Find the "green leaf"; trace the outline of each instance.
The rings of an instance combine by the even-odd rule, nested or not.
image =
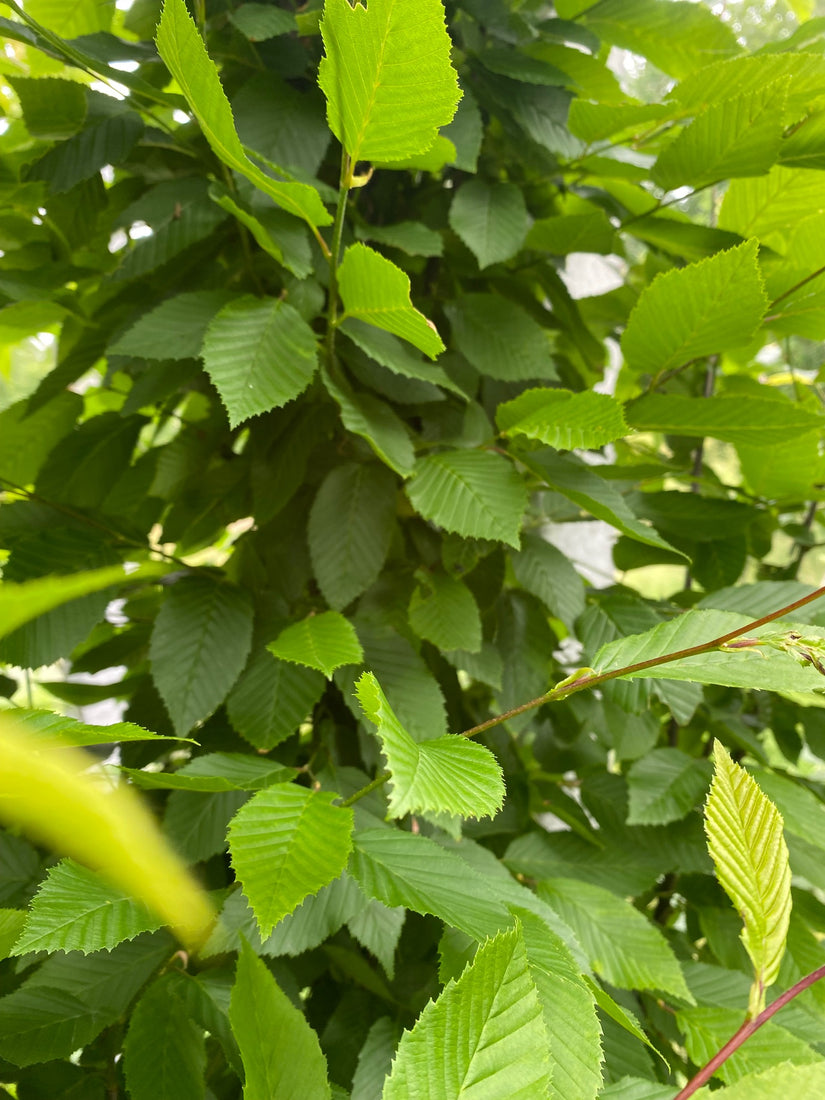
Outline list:
[[[504,788],[500,766],[487,748],[474,742],[452,735],[416,742],[398,721],[374,675],[365,672],[356,685],[359,702],[368,718],[376,724],[378,736],[391,773],[389,800],[390,816],[399,818],[409,813],[427,812],[456,814],[466,817],[495,816],[504,799]]]
[[[342,422],[349,431],[365,439],[376,455],[387,465],[402,477],[407,477],[412,471],[415,459],[414,449],[407,427],[391,406],[368,393],[355,393],[342,378],[335,380],[327,372],[322,370],[322,377],[326,388],[340,408]]]
[[[443,239],[439,232],[418,221],[405,221],[390,225],[380,226],[356,226],[356,235],[358,239],[371,241],[397,248],[412,256],[441,256],[443,252]]]
[[[505,905],[494,897],[485,878],[460,858],[427,838],[402,831],[380,828],[356,832],[354,837],[350,871],[366,894],[391,907],[404,906],[417,912],[434,915],[480,942],[513,923]]]
[[[156,979],[143,994],[132,1012],[123,1049],[123,1065],[129,1094],[135,1100],[203,1100],[205,1093],[206,1054],[204,1030],[191,1017],[187,1007],[184,989],[188,979],[178,972],[167,972]]]
[[[345,867],[352,845],[353,814],[350,809],[332,805],[335,793],[314,791],[292,784],[275,784],[255,795],[239,810],[229,826],[229,842],[232,864],[253,909],[262,936],[267,937],[276,923],[294,910],[307,895],[315,893],[338,876]]]
[[[231,22],[251,41],[263,41],[296,30],[295,16],[291,13],[270,5],[259,3],[243,3],[230,14]]]
[[[767,173],[778,157],[785,124],[785,87],[775,82],[751,92],[712,103],[660,153],[652,172],[654,180],[668,190],[687,184],[698,187],[733,177],[752,177]]]
[[[387,469],[372,463],[347,463],[334,468],[322,482],[311,508],[308,530],[310,553],[314,572],[324,598],[331,607],[340,610],[365,591],[378,578],[388,553],[396,516],[396,480]]]
[[[382,1090],[386,1079],[389,1075],[398,1041],[400,1030],[389,1017],[382,1016],[372,1025],[358,1056],[358,1063],[353,1077],[352,1090],[352,1100],[380,1100]]]
[[[522,539],[522,549],[518,552],[510,552],[510,558],[517,581],[526,590],[542,601],[549,612],[570,627],[585,609],[585,598],[584,583],[566,556],[559,550],[538,534],[525,534]]]
[[[28,411],[28,402],[20,402],[0,412],[0,474],[3,478],[21,485],[27,485],[34,481],[48,454],[55,444],[67,434],[79,415],[82,402],[79,395],[65,391],[33,412]]]
[[[732,396],[708,397],[698,401],[688,397],[651,394],[630,405],[626,411],[629,424],[636,429],[661,431],[670,434],[704,438],[708,436],[735,444],[752,444],[764,449],[786,443],[790,439],[822,430],[823,422],[818,415],[788,401],[754,397]]]
[[[389,1078],[382,1094],[382,1100],[454,1100],[470,1094],[482,1100],[494,1100],[503,1095],[526,1100],[546,1095],[550,1079],[550,1065],[542,1010],[531,974],[520,929],[503,932],[480,948],[470,966],[458,980],[449,982],[437,1000],[426,1006],[412,1030],[402,1036]],[[454,1039],[460,1033],[465,1040],[458,1046]]]
[[[707,789],[710,777],[710,769],[705,760],[697,760],[674,748],[659,748],[652,751],[635,762],[628,771],[628,787],[630,810],[627,821],[628,825],[660,825],[681,819],[695,806]]]
[[[4,581],[0,590],[0,638],[10,634],[20,626],[57,607],[83,596],[115,586],[122,586],[158,578],[168,572],[168,566],[155,563],[148,563],[129,573],[120,565],[59,577],[47,577],[16,584]]]
[[[676,660],[626,675],[624,679],[645,678],[680,680],[770,691],[810,693],[823,690],[822,675],[809,663],[780,648],[764,643],[737,649],[720,650]],[[705,643],[751,623],[751,617],[730,612],[693,609],[646,632],[607,643],[596,653],[593,664],[601,672],[611,671]],[[755,639],[777,634],[775,623],[747,634]],[[796,630],[803,637],[808,633],[818,641],[823,635],[815,628],[801,626]],[[782,623],[786,630],[792,633],[793,625]]]
[[[419,460],[407,490],[410,501],[420,515],[438,525],[463,536],[499,540],[518,549],[521,522],[527,503],[526,488],[511,462],[499,455],[483,450],[456,450],[438,453]]]
[[[332,217],[325,208],[317,191],[309,185],[277,181],[266,175],[248,158],[236,132],[231,108],[222,87],[216,67],[207,54],[203,41],[182,0],[164,0],[163,12],[157,31],[157,46],[161,57],[183,93],[213,151],[224,164],[243,175],[281,207],[306,221],[313,227],[331,223]]]
[[[453,392],[463,399],[467,396],[440,366],[426,362],[413,353],[407,346],[392,335],[362,321],[351,319],[341,325],[341,331],[368,356],[394,373],[406,377],[433,383]]]
[[[234,300],[217,313],[206,331],[202,351],[205,369],[214,383],[229,414],[230,426],[234,427],[251,417],[283,406],[303,392],[311,381],[317,367],[317,344],[314,332],[293,307],[280,299],[262,299],[246,296]]]
[[[694,1003],[675,955],[661,931],[627,901],[604,889],[575,879],[555,878],[540,882],[537,892],[575,931],[595,972],[613,985],[623,989],[657,989]]]
[[[279,987],[263,961],[257,958],[248,944],[244,942],[239,956],[236,979],[232,992],[229,1014],[232,1030],[238,1042],[245,1075],[244,1100],[329,1100],[330,1095],[325,1058],[316,1035],[305,1018]]]
[[[608,254],[616,252],[616,233],[605,213],[598,210],[593,213],[546,217],[535,222],[528,233],[525,241],[526,247],[548,252],[555,255],[566,255],[572,252],[590,252]]]
[[[337,668],[344,665],[360,663],[363,659],[363,652],[353,625],[337,611],[328,611],[318,614],[312,614],[302,621],[288,626],[266,647],[275,657],[321,671],[328,679]]]
[[[719,1096],[725,1100],[781,1100],[790,1095],[814,1097],[825,1089],[825,1061],[807,1065],[793,1064],[785,1062],[770,1067],[760,1072],[745,1075],[727,1086]],[[703,1089],[696,1093],[698,1100],[708,1100],[714,1094],[708,1089]]]
[[[144,789],[177,789],[202,792],[261,790],[277,782],[286,782],[295,776],[296,769],[284,766],[271,759],[261,759],[241,753],[215,752],[196,757],[175,772],[162,772],[121,767],[121,773],[129,777],[133,784]]]
[[[119,945],[111,951],[85,956],[74,953],[51,956],[12,993],[0,998],[0,1056],[18,1067],[69,1057],[75,1051],[87,1045],[108,1026],[120,1018],[135,995],[156,969],[169,956],[172,945],[167,937],[158,934]]]
[[[575,456],[560,456],[549,450],[520,455],[520,459],[551,488],[564,495],[586,513],[609,524],[636,541],[673,552],[680,553],[657,533],[654,528],[644,525],[633,513],[621,495],[609,482],[595,474],[590,468]]]
[[[816,169],[786,168],[779,165],[772,168],[767,176],[732,181],[725,194],[719,214],[718,227],[739,233],[743,236],[753,236],[772,246],[777,245],[784,251],[784,241],[789,238],[798,221],[819,211],[821,196],[821,175]]]
[[[50,869],[31,904],[24,928],[11,953],[18,955],[40,951],[80,951],[85,954],[113,947],[125,940],[131,940],[140,933],[157,929],[161,923],[147,908],[107,882],[98,875],[70,860],[63,860]]]
[[[622,350],[629,370],[657,375],[683,366],[693,360],[748,343],[758,328],[768,304],[757,265],[757,241],[748,242],[686,267],[661,274],[643,292],[629,318],[622,340]]]
[[[628,432],[621,404],[608,395],[587,391],[576,393],[567,390],[535,388],[523,391],[517,398],[498,406],[496,418],[499,429],[506,436],[522,436],[539,441],[558,450],[595,449],[624,436]]]
[[[750,776],[733,762],[718,740],[714,744],[714,776],[706,806],[705,817],[708,847],[715,864],[718,879],[740,914],[744,925],[740,937],[754,966],[755,980],[748,1012],[752,1018],[765,1007],[765,991],[777,978],[786,943],[791,907],[789,855],[783,835],[783,818]]]
[[[209,197],[223,209],[237,219],[252,235],[261,248],[300,279],[305,279],[312,271],[311,257],[302,224],[285,212],[271,208],[260,210],[255,214],[244,204],[238,201],[228,190],[214,182],[209,188]],[[281,8],[268,10],[281,12]]]
[[[93,177],[106,165],[118,165],[124,160],[143,133],[144,125],[139,115],[130,110],[115,114],[99,117],[68,139],[57,144],[31,165],[27,173],[29,180],[44,180],[52,194],[56,195],[68,192],[78,184]]]
[[[87,103],[82,84],[59,78],[39,78],[15,77],[9,80],[19,100],[27,131],[34,138],[48,141],[65,139],[78,131],[85,119],[87,110]]]
[[[475,256],[481,269],[508,260],[518,252],[524,241],[529,222],[526,206],[521,190],[513,184],[472,179],[461,185],[452,202],[449,214],[449,224]]]
[[[479,653],[482,643],[482,626],[478,606],[473,595],[464,583],[451,575],[434,572],[420,574],[421,583],[415,589],[411,598],[408,613],[410,625],[418,636],[431,642],[443,650],[463,649],[471,653]]]
[[[184,577],[173,586],[166,597],[153,627],[150,646],[153,679],[172,719],[176,731],[184,734],[211,715],[224,699],[241,673],[251,646],[253,618],[251,603],[246,593],[225,583],[217,583],[204,577]]]
[[[211,321],[227,302],[230,296],[225,290],[197,291],[176,295],[144,315],[107,349],[111,355],[133,356],[145,359],[160,360],[195,358],[200,356],[204,338]]]
[[[256,748],[268,751],[291,736],[310,713],[322,694],[325,682],[323,676],[314,670],[275,659],[268,651],[261,651],[254,656],[227,698],[227,709],[230,720],[239,733]]]
[[[552,348],[549,333],[524,310],[512,302],[494,294],[465,294],[444,307],[452,329],[452,340],[457,348],[482,374],[505,381],[542,380],[556,378],[556,367],[551,355]]]
[[[97,0],[76,0],[68,5],[59,0],[31,0],[26,9],[27,14],[46,26],[57,35],[70,39],[110,30],[113,14],[112,5],[108,3],[101,3]]]
[[[29,710],[20,708],[15,710],[15,719],[31,736],[32,744],[45,748],[52,746],[71,746],[80,747],[111,744],[117,742],[184,740],[167,735],[161,735],[148,731],[133,723],[119,722],[102,726],[93,726],[62,715],[43,710]]]
[[[345,309],[341,322],[350,318],[359,319],[405,339],[434,360],[443,350],[444,346],[433,324],[412,306],[410,298],[410,280],[404,272],[390,261],[365,245],[358,243],[347,248],[338,270],[338,286]],[[335,0],[344,4],[349,8],[348,0]]]
[[[346,0],[327,0],[321,27],[325,51],[319,70],[319,83],[327,98],[329,126],[354,163],[363,160],[382,162],[400,161],[429,149],[436,140],[438,130],[452,119],[461,94],[450,60],[451,45],[444,22],[444,10],[440,0],[373,0],[372,6],[352,5]]]

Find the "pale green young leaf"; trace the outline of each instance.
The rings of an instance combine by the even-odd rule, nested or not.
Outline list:
[[[595,474],[592,469],[576,456],[562,456],[549,450],[519,454],[520,459],[552,489],[564,495],[586,513],[615,527],[623,534],[639,542],[678,553],[653,527],[644,525],[634,514],[622,496],[609,482]]]
[[[263,960],[258,959],[248,943],[243,943],[239,956],[236,978],[231,997],[229,1018],[240,1052],[244,1070],[244,1100],[324,1100],[330,1099],[326,1062],[315,1033],[304,1016],[279,987]]]
[[[480,652],[482,642],[482,627],[480,613],[474,596],[462,581],[448,574],[437,572],[430,572],[420,576],[420,582],[412,594],[408,611],[410,625],[418,636],[431,642],[443,650],[463,649],[471,653]]]
[[[766,173],[777,160],[785,126],[786,82],[769,84],[751,92],[713,102],[660,153],[652,172],[653,179],[667,191],[687,184],[697,187],[732,177],[753,177]]]
[[[70,746],[81,747],[110,744],[117,742],[183,740],[187,739],[153,733],[133,723],[120,722],[102,726],[90,725],[73,718],[43,710],[30,710],[20,708],[15,710],[14,717],[32,737],[32,744],[45,748],[51,746]]]
[[[362,160],[385,162],[400,161],[429,149],[436,140],[438,130],[451,121],[461,95],[450,59],[451,44],[446,30],[441,0],[373,0],[372,4],[352,6],[348,0],[326,0],[321,28],[325,51],[319,70],[319,83],[326,96],[329,126],[354,163]]]
[[[820,416],[804,407],[789,401],[747,396],[706,397],[701,400],[675,395],[650,394],[630,404],[626,411],[628,422],[632,428],[700,438],[711,437],[735,444],[751,444],[764,448],[773,447],[807,434],[821,431],[825,422]]]
[[[812,101],[825,92],[825,59],[815,52],[799,52],[789,50],[780,52],[747,54],[725,60],[715,61],[682,79],[671,92],[671,97],[682,109],[697,110],[732,97],[753,95],[763,89],[773,88],[779,95],[786,94],[786,109],[789,116],[798,117],[805,113]]]
[[[683,366],[692,360],[748,343],[760,325],[768,303],[757,264],[758,242],[752,240],[694,264],[659,275],[642,293],[628,320],[622,340],[622,349],[628,369],[638,373],[645,372],[657,375]]]
[[[568,125],[572,133],[589,143],[605,139],[626,130],[633,129],[643,130],[670,116],[672,111],[668,104],[648,104],[637,101],[615,104],[589,102],[584,99],[576,99],[571,103],[568,119]]]
[[[595,449],[627,434],[627,428],[621,404],[611,396],[586,390],[578,393],[562,389],[536,388],[526,390],[516,398],[498,406],[496,418],[499,429],[506,436],[522,436],[539,441],[558,450]]]
[[[206,1093],[206,1055],[204,1030],[191,1017],[187,1009],[185,989],[188,978],[175,971],[170,971],[157,978],[144,992],[132,1012],[123,1048],[123,1064],[129,1095],[135,1100],[204,1100]]]
[[[693,758],[675,748],[657,748],[633,763],[628,772],[629,815],[626,822],[630,825],[661,825],[681,819],[695,806],[707,789],[710,779],[710,768],[707,761]]]
[[[758,690],[809,693],[822,690],[825,685],[822,676],[813,666],[780,647],[760,645],[747,645],[742,648],[719,650],[676,660],[627,674],[624,679],[645,678],[682,680]],[[608,672],[705,643],[747,625],[753,620],[748,616],[732,612],[692,609],[641,634],[631,635],[603,645],[593,658],[593,666],[601,672]],[[755,641],[767,635],[780,636],[774,623],[748,633]],[[823,633],[820,629],[801,625],[795,631],[804,637],[806,633],[821,644]],[[785,632],[794,632],[793,624],[782,623]]]
[[[449,218],[450,226],[473,253],[482,269],[492,264],[508,260],[518,252],[522,245],[528,229],[529,219],[521,190],[513,184],[496,181],[489,183],[481,179],[471,179],[464,183],[457,191],[450,207]]]
[[[263,937],[268,936],[276,923],[294,910],[307,895],[315,893],[338,876],[345,867],[352,845],[352,810],[332,804],[335,794],[310,790],[294,784],[275,784],[253,796],[236,814],[229,826],[229,845],[233,867],[253,910]]]
[[[50,576],[16,584],[5,580],[0,589],[0,637],[4,637],[24,624],[53,609],[80,597],[109,588],[141,583],[148,580],[156,580],[169,571],[168,565],[157,563],[148,563],[128,573],[119,565],[62,576]]]
[[[776,981],[786,943],[791,906],[789,855],[783,834],[783,820],[777,809],[761,791],[752,777],[732,761],[718,739],[714,744],[714,775],[705,811],[705,821],[709,850],[715,865],[718,879],[741,916],[744,926],[740,937],[754,966],[755,982],[749,1007],[750,1016],[754,1016],[765,1007],[765,990]]]
[[[153,678],[178,733],[184,734],[213,713],[223,700],[241,673],[251,646],[253,619],[251,601],[246,593],[226,583],[218,583],[205,577],[184,577],[175,584],[167,594],[153,628],[149,650]]]
[[[251,417],[283,406],[304,391],[311,381],[317,367],[317,344],[314,332],[293,307],[280,299],[262,299],[246,296],[234,300],[221,310],[211,322],[204,338],[202,353],[205,368],[216,387],[227,410],[231,428]]]
[[[420,515],[445,529],[464,536],[499,540],[518,549],[521,522],[527,503],[526,487],[511,462],[499,455],[484,450],[456,450],[438,453],[419,460],[407,492],[413,506]]]
[[[540,599],[550,613],[570,627],[585,609],[585,594],[584,583],[567,557],[558,549],[538,534],[525,534],[522,539],[522,549],[509,555],[517,581],[525,589]]]
[[[230,300],[230,294],[221,290],[187,292],[168,299],[144,315],[108,348],[109,354],[140,357],[144,359],[161,360],[192,358],[200,356],[204,337],[210,323],[219,311]]]
[[[328,611],[309,616],[300,622],[287,626],[267,648],[275,657],[321,671],[328,679],[339,666],[350,664],[359,664],[363,659],[363,652],[354,628],[350,622],[337,611]]]
[[[825,1062],[820,1061],[809,1064],[795,1064],[789,1061],[774,1065],[759,1072],[749,1073],[730,1084],[720,1092],[707,1087],[696,1093],[697,1100],[710,1100],[713,1096],[721,1100],[786,1100],[788,1096],[813,1097],[825,1094]]]
[[[67,39],[109,31],[111,27],[114,5],[110,3],[102,3],[98,0],[80,0],[67,4],[60,0],[31,0],[26,6],[26,13],[56,34]]]
[[[161,57],[183,93],[207,140],[218,158],[230,168],[241,173],[282,208],[306,221],[313,227],[331,223],[332,218],[324,206],[317,191],[307,184],[277,181],[267,175],[248,158],[237,134],[230,105],[220,81],[217,69],[207,54],[203,41],[187,10],[184,0],[164,0],[163,12],[157,31],[157,46]]]
[[[799,221],[819,211],[821,207],[821,173],[815,169],[787,168],[777,164],[766,176],[734,180],[727,189],[720,209],[718,224],[720,228],[734,231],[744,236],[757,238],[772,247],[776,245],[784,252],[784,244],[791,236]]]
[[[433,324],[414,308],[410,299],[410,281],[408,276],[392,262],[364,244],[356,243],[347,248],[338,270],[338,286],[344,306],[343,322],[350,318],[359,319],[407,340],[433,360],[444,350],[444,346]],[[348,0],[338,0],[348,6]]]
[[[241,32],[252,42],[263,41],[296,30],[295,16],[290,12],[268,4],[250,2],[242,4],[230,13],[230,19]]]
[[[375,898],[390,907],[403,906],[419,913],[430,914],[463,931],[480,942],[513,923],[505,904],[491,893],[488,881],[458,856],[425,837],[394,829],[378,828],[357,832],[353,839],[353,852],[349,870],[367,896]]]
[[[309,714],[323,692],[325,681],[323,675],[315,670],[276,659],[265,649],[254,656],[227,698],[227,710],[233,726],[254,747],[268,751],[291,736]]]
[[[322,482],[311,508],[308,529],[310,554],[315,575],[322,593],[331,607],[339,611],[365,591],[378,577],[388,553],[396,516],[396,480],[388,469],[375,463],[347,463],[334,468]]]
[[[408,428],[389,404],[369,393],[355,393],[342,378],[335,379],[326,371],[322,369],[322,377],[325,387],[339,407],[343,424],[352,433],[365,439],[379,459],[402,477],[408,477],[414,468],[415,452]]]
[[[497,294],[464,294],[444,307],[452,329],[452,342],[480,373],[504,381],[546,380],[558,377],[552,354],[551,335],[517,304]]]
[[[555,878],[540,882],[537,892],[570,926],[578,937],[595,972],[613,985],[623,989],[658,989],[692,1003],[692,999],[677,959],[661,931],[627,901],[604,889],[575,879]]]
[[[542,1009],[531,973],[520,927],[500,934],[480,947],[472,963],[457,981],[450,981],[437,1000],[424,1009],[412,1030],[403,1034],[381,1100],[454,1100],[471,1095],[478,1100],[496,1100],[505,1094],[515,1100],[536,1100],[547,1095],[552,1071]],[[464,1038],[459,1045],[454,1041],[457,1033]]]
[[[494,816],[503,802],[504,786],[500,767],[490,751],[480,744],[452,735],[416,742],[397,719],[374,675],[365,672],[356,685],[358,697],[365,714],[377,726],[377,734],[391,774],[389,795],[390,815],[397,818],[410,813],[430,812],[456,814],[466,817]]]
[[[39,951],[80,951],[85,954],[104,949],[109,949],[146,931],[153,931],[161,926],[161,921],[143,905],[87,868],[66,859],[51,868],[31,903],[25,926],[11,953],[18,955]]]

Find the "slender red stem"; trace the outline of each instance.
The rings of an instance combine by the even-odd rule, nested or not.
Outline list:
[[[825,977],[825,965],[804,977],[788,990],[781,995],[754,1018],[746,1021],[728,1041],[688,1083],[673,1100],[687,1100],[714,1075],[720,1066],[760,1028],[767,1022],[782,1008],[797,996],[816,982]]]

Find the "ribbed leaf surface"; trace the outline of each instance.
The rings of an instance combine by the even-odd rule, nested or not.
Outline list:
[[[454,392],[463,399],[467,397],[441,367],[423,360],[396,337],[363,321],[351,319],[342,324],[341,331],[366,354],[375,361],[394,373],[406,377],[434,383]]]
[[[707,397],[700,401],[682,396],[650,394],[631,404],[627,411],[628,423],[634,428],[702,438],[708,436],[735,444],[751,444],[764,448],[771,448],[808,433],[821,431],[825,422],[820,416],[799,405],[786,401],[747,396]]]
[[[427,838],[402,831],[380,828],[356,833],[353,839],[354,848],[349,870],[365,893],[390,907],[403,906],[417,912],[436,916],[481,942],[512,922],[505,905],[493,896],[486,879],[460,858]]]
[[[231,20],[250,41],[263,41],[276,36],[289,33],[297,28],[293,13],[262,3],[242,3],[230,16]]]
[[[15,710],[15,721],[22,724],[38,745],[53,745],[82,747],[123,742],[165,740],[184,740],[151,732],[133,723],[121,722],[103,726],[88,725],[75,719],[43,710],[28,710],[21,708]]]
[[[59,194],[69,191],[82,181],[90,179],[108,164],[118,164],[124,159],[143,133],[143,122],[139,115],[129,110],[113,115],[107,115],[87,125],[75,135],[54,146],[29,168],[29,178],[44,180],[52,193]]]
[[[725,1100],[787,1100],[788,1096],[813,1097],[821,1094],[825,1095],[825,1062],[818,1062],[810,1065],[798,1065],[787,1063],[775,1065],[759,1073],[748,1074],[727,1086],[722,1094]],[[701,1100],[705,1100],[713,1094],[706,1090],[701,1090],[697,1095]]]
[[[68,5],[61,0],[31,0],[26,10],[29,15],[49,28],[54,33],[68,39],[110,29],[113,13],[110,5],[102,4],[95,0],[76,0]]]
[[[622,349],[627,366],[634,372],[657,374],[683,366],[692,360],[748,343],[759,326],[768,304],[757,265],[757,241],[750,241],[694,264],[659,275],[642,293],[629,318],[622,340]]]
[[[503,932],[480,948],[471,965],[457,981],[450,981],[437,1000],[425,1008],[412,1030],[402,1036],[389,1078],[382,1093],[382,1100],[458,1100],[471,1097],[475,1100],[496,1100],[505,1095],[516,1100],[536,1100],[547,1095],[550,1079],[547,1036],[538,995],[530,971],[520,929]]]
[[[315,893],[338,876],[345,867],[352,846],[351,835],[354,815],[350,809],[332,805],[334,793],[312,791],[294,784],[277,784],[257,794],[244,805],[231,822],[229,833],[229,844],[233,866],[254,911],[262,936],[266,937],[281,918],[292,912],[307,895]]]
[[[358,243],[348,247],[338,270],[338,285],[345,311],[341,321],[351,318],[359,319],[409,341],[432,359],[444,350],[444,346],[434,326],[410,302],[410,279],[400,268],[368,246]],[[348,0],[337,0],[349,7]]]
[[[153,678],[178,732],[185,733],[209,716],[223,700],[240,674],[251,646],[253,612],[248,596],[241,590],[200,577],[185,577],[173,586],[167,595],[155,622],[150,645]]]
[[[450,322],[453,344],[482,374],[505,381],[543,380],[557,378],[556,367],[552,358],[550,336],[528,313],[512,302],[494,294],[466,294],[444,308]]]
[[[471,653],[480,652],[482,642],[482,625],[478,606],[473,595],[464,583],[451,575],[433,572],[419,575],[422,583],[415,589],[410,601],[408,613],[410,625],[418,636],[432,642],[443,650],[463,649]]]
[[[540,882],[537,893],[567,922],[577,935],[595,972],[620,989],[658,989],[693,1002],[675,955],[660,930],[627,901],[604,889],[575,879],[555,878]]]
[[[296,769],[280,765],[276,760],[260,758],[246,754],[217,752],[200,755],[176,771],[162,772],[121,767],[121,772],[129,777],[135,785],[145,789],[174,789],[205,792],[214,792],[236,790],[259,790],[278,782],[285,782],[294,777]]]
[[[111,354],[158,360],[196,358],[200,355],[204,337],[209,324],[230,297],[225,291],[197,291],[181,294],[167,300],[143,316],[108,349]]]
[[[407,490],[411,502],[420,515],[446,529],[464,536],[498,540],[518,549],[521,520],[527,504],[526,488],[511,462],[499,455],[479,450],[457,450],[439,453],[425,458],[416,463],[415,472]]]
[[[785,123],[785,85],[774,83],[748,93],[717,101],[710,106],[670,144],[660,154],[652,171],[654,180],[668,190],[687,184],[697,187],[730,178],[759,176],[769,170],[778,157]]]
[[[64,392],[31,413],[28,402],[19,402],[0,413],[0,474],[9,480],[21,484],[28,484],[34,481],[47,456],[56,443],[66,435],[76,420],[82,408],[82,400],[78,394]]]
[[[576,393],[567,390],[538,388],[525,391],[516,398],[499,406],[496,415],[497,425],[505,436],[522,436],[537,440],[558,450],[594,449],[621,437],[628,432],[621,404],[608,395],[587,391]]]
[[[232,724],[243,737],[257,748],[268,751],[292,735],[303,720],[309,715],[324,690],[324,677],[316,671],[276,659],[266,650],[255,655],[227,699],[227,708]]]
[[[376,464],[349,463],[336,467],[323,481],[311,508],[308,531],[310,553],[316,578],[327,603],[339,611],[365,591],[378,577],[388,552],[396,515],[396,480],[389,470]]]
[[[739,649],[717,650],[701,655],[685,658],[629,674],[626,679],[641,677],[692,681],[758,690],[808,692],[823,690],[823,677],[812,665],[798,660],[780,648],[747,647]],[[610,671],[707,642],[752,622],[748,616],[730,612],[693,609],[642,634],[633,635],[602,646],[594,658],[594,666],[603,672]],[[796,630],[803,638],[807,632],[820,644],[824,633],[817,628],[800,625]],[[747,635],[754,638],[778,634],[774,623]],[[782,623],[785,632],[794,632],[793,624]]]
[[[510,558],[516,578],[521,586],[541,600],[549,612],[570,627],[586,607],[583,581],[565,555],[539,535],[525,534],[522,539],[522,549],[517,552],[510,552]]]
[[[24,930],[14,946],[13,954],[21,955],[38,951],[80,951],[87,953],[110,948],[125,940],[131,940],[140,933],[157,929],[162,923],[147,908],[91,871],[70,860],[63,860],[51,869],[32,902]]]
[[[741,937],[755,970],[755,983],[749,1007],[752,1016],[765,1007],[765,990],[776,981],[786,943],[791,906],[789,855],[783,834],[782,817],[751,776],[733,762],[717,740],[714,744],[714,776],[706,806],[705,817],[708,846],[720,882],[740,914],[744,925]]]
[[[356,393],[342,380],[333,380],[329,374],[322,370],[322,377],[326,388],[340,408],[342,422],[349,431],[365,439],[379,459],[402,477],[407,477],[412,471],[415,460],[414,447],[406,425],[389,404],[368,393]]]
[[[389,802],[391,817],[402,817],[408,813],[425,812],[458,814],[465,817],[494,816],[503,802],[504,786],[500,767],[490,751],[483,746],[455,735],[432,739],[417,743],[403,727],[393,712],[374,675],[366,672],[357,683],[358,698],[367,717],[376,724],[378,736],[391,773]]]
[[[348,0],[327,0],[321,27],[326,55],[319,66],[319,83],[326,96],[329,126],[352,159],[387,162],[398,161],[428,150],[436,140],[438,130],[452,119],[461,94],[450,60],[451,43],[446,31],[441,0],[376,0],[369,6],[351,6]]]
[[[236,978],[232,993],[229,1014],[232,1030],[239,1046],[245,1077],[244,1100],[329,1100],[330,1094],[325,1057],[320,1048],[317,1035],[305,1018],[280,988],[264,962],[256,957],[249,944],[243,943],[239,957]]]
[[[719,227],[739,233],[743,236],[754,236],[763,241],[779,243],[792,232],[791,227],[820,209],[821,191],[821,173],[815,169],[789,168],[777,165],[765,176],[732,181],[725,194],[719,214]]]
[[[707,761],[694,759],[676,748],[660,748],[653,750],[634,763],[628,771],[629,812],[627,820],[628,825],[660,825],[681,819],[695,806],[707,789],[710,778],[710,770]]]
[[[317,344],[313,331],[294,307],[279,299],[263,299],[247,296],[232,301],[214,317],[205,335],[202,351],[205,368],[216,387],[227,410],[232,428],[251,417],[285,405],[304,391],[311,381],[317,367]]]
[[[204,1030],[191,1018],[185,998],[188,979],[175,971],[163,974],[147,988],[132,1012],[123,1050],[124,1070],[131,1100],[203,1100],[205,1093],[206,1050]]]
[[[480,268],[510,259],[521,247],[528,229],[529,219],[521,190],[513,184],[471,179],[459,188],[450,207],[449,224],[476,257]]]
[[[422,222],[414,221],[405,221],[386,226],[376,226],[356,227],[356,236],[360,239],[368,240],[398,248],[410,255],[439,256],[443,254],[443,239],[438,231],[431,229]]]
[[[187,100],[208,142],[219,159],[230,168],[241,173],[282,208],[316,226],[329,224],[332,220],[315,189],[305,184],[278,182],[268,176],[248,159],[236,131],[230,105],[221,84],[216,67],[207,54],[203,41],[187,10],[184,0],[165,0],[162,17],[157,30],[157,44],[159,53]]]
[[[363,659],[363,652],[354,628],[350,622],[337,611],[327,611],[307,618],[286,628],[267,647],[275,657],[321,671],[328,679],[336,669],[344,665],[360,663]]]

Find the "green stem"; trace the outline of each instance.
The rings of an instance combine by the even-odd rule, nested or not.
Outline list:
[[[353,164],[349,155],[342,149],[341,169],[337,204],[333,223],[331,247],[329,254],[328,323],[326,346],[327,366],[331,372],[334,368],[335,335],[338,318],[338,268],[345,218],[348,193],[352,183]]]
[[[381,773],[367,785],[357,791],[352,795],[340,804],[344,807],[349,807],[359,800],[385,784],[391,777],[391,772]]]

